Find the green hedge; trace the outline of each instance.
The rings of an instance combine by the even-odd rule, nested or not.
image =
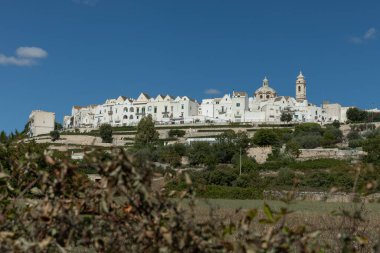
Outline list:
[[[229,199],[262,199],[263,195],[263,190],[261,189],[251,187],[247,188],[236,187],[224,186],[211,185],[207,185],[202,187],[197,187],[196,191],[196,195],[197,197],[208,198],[213,198],[218,199],[216,198]]]

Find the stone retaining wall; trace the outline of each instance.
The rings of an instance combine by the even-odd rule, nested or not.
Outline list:
[[[342,159],[342,160],[349,159],[358,160],[362,158],[362,157],[366,155],[366,152],[354,149],[352,150],[342,150],[335,148],[328,149],[324,148],[318,148],[314,149],[300,149],[301,153],[297,160],[299,160],[304,161],[302,160],[307,160],[323,158],[327,158]]]
[[[313,201],[336,202],[341,202],[348,203],[353,201],[358,200],[365,202],[380,202],[380,193],[375,193],[364,197],[362,196],[358,196],[353,193],[337,192],[332,193],[328,192],[301,192],[279,191],[263,191],[263,198],[269,200],[281,200],[289,198],[290,195],[293,200],[304,201]]]

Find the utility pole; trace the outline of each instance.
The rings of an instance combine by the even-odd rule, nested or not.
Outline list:
[[[242,161],[241,150],[241,146],[240,148],[240,161],[239,172],[240,170],[239,175],[243,174],[242,173]]]

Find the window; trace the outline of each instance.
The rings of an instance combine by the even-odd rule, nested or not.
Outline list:
[[[184,104],[181,104],[181,109],[184,109]]]
[[[240,103],[236,103],[236,107],[240,107]]]
[[[154,113],[157,113],[157,107],[155,105],[154,109]]]
[[[129,116],[125,115],[124,114],[123,119],[128,119],[128,117]]]
[[[301,86],[298,86],[298,92],[301,92]]]
[[[134,108],[132,106],[130,109],[130,112],[134,112]]]
[[[266,95],[266,97],[268,100],[270,96],[268,95]]]
[[[130,115],[129,119],[133,119],[133,115]]]
[[[164,107],[164,112],[167,112],[167,106]]]
[[[140,109],[138,106],[136,109],[136,113],[139,113]]]
[[[262,97],[264,96],[260,95],[260,99],[264,98]]]
[[[149,106],[148,108],[148,112],[152,111],[152,106]]]
[[[124,109],[124,112],[128,112],[128,108],[126,106]]]

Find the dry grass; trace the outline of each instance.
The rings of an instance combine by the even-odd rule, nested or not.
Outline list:
[[[266,201],[275,211],[282,207],[286,207],[293,212],[285,217],[286,223],[290,227],[306,226],[309,231],[320,231],[319,240],[321,244],[328,245],[329,252],[341,252],[344,235],[355,230],[358,236],[368,238],[369,245],[358,252],[370,252],[368,247],[372,247],[377,244],[380,233],[380,203],[363,205],[352,203],[333,203],[300,201],[292,203],[288,205],[279,201]],[[263,213],[260,209],[262,209],[264,201],[260,200],[221,200],[209,199],[207,200],[198,200],[195,209],[195,217],[201,222],[206,222],[210,219],[210,215],[227,223],[231,221],[236,221],[243,217],[249,209],[255,208],[259,209],[259,214],[254,227],[257,233],[264,234],[270,226],[258,222],[259,219],[264,217]],[[353,214],[356,210],[361,210],[363,220],[352,219],[346,216],[339,215],[346,211]],[[188,208],[186,201],[180,203],[184,208]]]

